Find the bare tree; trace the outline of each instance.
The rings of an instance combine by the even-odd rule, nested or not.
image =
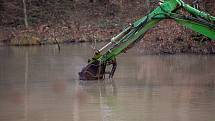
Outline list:
[[[27,15],[26,4],[26,0],[23,0],[23,8],[24,16],[24,20],[26,28],[28,27],[28,20]]]
[[[123,0],[120,0],[119,3],[121,11],[123,8]]]

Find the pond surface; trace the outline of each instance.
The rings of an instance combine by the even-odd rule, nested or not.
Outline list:
[[[113,80],[98,81],[90,82],[79,82],[77,74],[87,62],[87,59],[91,57],[93,52],[89,44],[85,43],[86,44],[62,45],[60,54],[55,46],[20,47],[0,47],[0,121],[215,121],[215,55],[141,55],[135,52],[136,50],[134,49],[125,54],[120,55],[117,59],[118,63],[118,67]]]

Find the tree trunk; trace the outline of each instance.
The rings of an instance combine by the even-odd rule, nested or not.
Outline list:
[[[123,0],[120,0],[119,3],[121,12],[122,11],[123,11],[124,8],[123,4]]]
[[[27,29],[28,26],[28,20],[27,15],[26,4],[26,0],[23,0],[23,8],[24,18],[24,22]]]
[[[3,11],[4,10],[4,6],[3,8],[4,1],[2,0],[0,0],[0,11]]]
[[[151,9],[150,8],[150,1],[148,0],[146,0],[146,3],[147,13],[150,13]]]

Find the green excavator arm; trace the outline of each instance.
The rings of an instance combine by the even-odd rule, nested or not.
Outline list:
[[[212,16],[204,12],[198,10],[194,8],[180,0],[167,0],[159,2],[159,6],[150,13],[144,17],[138,20],[131,24],[127,27],[120,33],[116,36],[111,39],[112,40],[96,52],[94,58],[90,59],[87,66],[83,68],[81,72],[79,72],[79,79],[82,80],[93,80],[104,79],[106,74],[109,74],[109,78],[112,78],[115,71],[117,65],[116,62],[116,56],[122,53],[133,46],[135,43],[142,39],[145,33],[149,30],[155,26],[162,20],[167,19],[171,19],[175,20],[178,24],[182,25],[208,37],[213,40],[215,40],[215,17]],[[110,72],[106,72],[106,67],[107,65],[111,65],[113,66],[111,71]],[[190,14],[188,15],[184,15],[179,11],[182,9],[188,13]]]

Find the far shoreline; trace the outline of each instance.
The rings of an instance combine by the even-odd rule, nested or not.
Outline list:
[[[202,48],[198,48],[198,50],[192,50],[191,48],[178,51],[179,50],[173,49],[169,50],[165,49],[160,49],[156,47],[145,48],[138,44],[135,45],[138,49],[138,53],[140,53],[142,55],[170,55],[185,54],[202,55],[214,55],[215,53],[212,49],[212,51],[202,51]],[[18,44],[12,45],[14,44],[8,44],[0,43],[0,47],[32,47],[47,46],[58,45],[59,43],[60,47],[62,45],[73,45],[85,43],[94,43],[95,41],[94,42],[90,41],[80,40],[74,40],[68,41],[62,41],[58,43],[54,43],[38,44]],[[96,43],[105,43],[110,41],[108,40],[99,40],[101,41],[96,41]],[[141,41],[140,43],[142,43]]]

